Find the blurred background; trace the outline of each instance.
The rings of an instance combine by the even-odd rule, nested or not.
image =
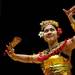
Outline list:
[[[42,51],[47,48],[47,46],[45,42],[44,43],[43,39],[40,39],[38,35],[38,34],[40,30],[40,23],[42,20],[46,20],[51,19],[55,20],[59,22],[60,26],[63,30],[63,34],[60,36],[60,40],[58,41],[61,41],[68,38],[72,37],[75,33],[72,29],[70,25],[70,23],[67,17],[62,9],[64,9],[62,8],[68,9],[74,5],[75,5],[75,1],[73,0],[62,0],[58,1],[53,0],[47,1],[48,0],[42,1],[20,1],[22,0],[16,1],[0,0],[0,20],[1,18],[0,23],[0,63],[1,69],[2,71],[6,71],[6,74],[10,75],[9,70],[13,75],[16,71],[17,74],[34,75],[43,75],[41,68],[39,64],[31,64],[16,62],[9,58],[7,54],[5,52],[6,46],[5,48],[6,44],[7,44],[11,41],[14,36],[19,36],[23,39],[21,43],[15,47],[15,52],[19,54],[29,54],[38,53],[40,51]],[[73,49],[71,62],[73,66],[72,71],[73,75],[75,74],[74,70],[75,68],[75,57],[74,59],[75,55],[75,51]]]

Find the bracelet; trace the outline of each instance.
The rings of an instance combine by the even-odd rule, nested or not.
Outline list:
[[[73,23],[71,23],[71,25],[74,31],[75,31],[75,24]]]
[[[12,48],[13,51],[16,49]]]

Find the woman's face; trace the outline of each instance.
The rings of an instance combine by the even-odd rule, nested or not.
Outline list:
[[[54,26],[52,25],[47,25],[44,29],[44,40],[47,42],[51,42],[55,40],[57,40],[57,32]]]

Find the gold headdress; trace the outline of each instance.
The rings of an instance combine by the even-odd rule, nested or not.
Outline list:
[[[59,25],[57,21],[51,20],[45,20],[47,21],[43,21],[39,24],[41,25],[41,30],[43,30],[46,26],[51,24],[52,25],[56,27],[59,27]]]

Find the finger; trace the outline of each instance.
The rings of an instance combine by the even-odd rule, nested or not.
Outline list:
[[[75,7],[71,12],[75,13]]]
[[[11,49],[11,46],[7,45],[6,46],[7,49]]]
[[[10,52],[8,53],[13,52],[15,51],[11,49],[9,45],[6,49],[6,52]]]
[[[7,50],[4,51],[7,53]]]
[[[5,51],[8,55],[10,52],[11,51],[5,50]]]
[[[11,51],[5,50],[5,51],[8,55],[12,55],[14,53]]]
[[[71,11],[75,10],[75,5],[71,7],[70,10]]]
[[[73,15],[72,11],[68,16],[70,17],[74,16]]]
[[[64,11],[66,15],[68,15],[68,11],[64,9],[62,10]]]
[[[7,50],[5,50],[5,51],[9,57],[12,57],[12,53]]]
[[[6,49],[5,51],[9,56],[9,53]]]
[[[10,49],[8,45],[6,45],[6,50],[8,50],[9,52]]]
[[[67,10],[65,9],[62,10],[65,12],[67,12]]]
[[[6,46],[7,47],[8,47],[7,43]]]

